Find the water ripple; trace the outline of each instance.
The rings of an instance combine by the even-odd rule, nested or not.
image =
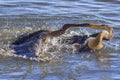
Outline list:
[[[97,80],[111,80],[120,79],[119,77],[120,71],[119,67],[120,59],[119,61],[120,55],[120,40],[119,42],[120,36],[120,22],[120,13],[120,0],[56,0],[50,0],[52,1],[46,0],[14,0],[1,0],[0,3],[0,50],[4,51],[2,49],[4,46],[9,44],[16,39],[16,37],[22,34],[32,32],[43,29],[57,30],[63,26],[63,24],[70,23],[82,23],[87,22],[97,24],[107,24],[114,27],[114,35],[115,33],[113,40],[109,42],[105,42],[106,48],[102,50],[93,52],[87,52],[89,53],[83,52],[84,53],[74,54],[66,53],[64,48],[64,50],[61,55],[59,60],[55,62],[37,62],[32,60],[20,58],[20,57],[5,56],[3,55],[5,52],[4,53],[0,52],[0,79],[18,80],[29,79],[33,79],[40,80],[38,79],[47,80],[51,79],[54,80],[78,80],[82,79],[86,80],[90,79]],[[70,32],[73,31],[73,33],[79,34],[80,32],[81,31],[89,33],[89,34],[93,33],[98,32],[98,30],[80,29],[71,29],[63,36],[70,36]]]

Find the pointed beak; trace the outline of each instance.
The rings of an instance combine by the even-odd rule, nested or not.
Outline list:
[[[104,26],[102,25],[91,25],[88,27],[92,28],[97,29],[104,29]]]

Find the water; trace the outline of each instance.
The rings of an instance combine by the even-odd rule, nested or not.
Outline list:
[[[66,54],[63,52],[61,53],[62,55],[58,61],[52,62],[37,62],[32,60],[15,57],[10,56],[0,55],[0,79],[9,80],[119,80],[120,78],[120,68],[119,70],[120,64],[120,40],[119,42],[120,36],[120,31],[119,33],[120,27],[119,28],[120,24],[119,25],[120,19],[120,0],[49,0],[31,0],[27,1],[23,0],[0,0],[0,45],[1,49],[15,40],[15,38],[21,34],[28,32],[33,32],[37,30],[44,29],[56,30],[60,28],[63,24],[68,23],[80,23],[87,22],[97,24],[107,24],[113,27],[115,31],[115,36],[112,40],[112,41],[106,43],[106,48],[102,50],[93,52],[86,52],[78,54]],[[69,32],[73,31],[74,32],[78,32],[82,30],[77,29],[70,29]],[[95,32],[98,30],[88,30],[86,31],[90,34]],[[8,54],[7,53],[2,53],[2,51],[1,50],[0,54]]]

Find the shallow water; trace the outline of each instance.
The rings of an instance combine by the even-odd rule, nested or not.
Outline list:
[[[28,32],[33,32],[37,30],[43,29],[47,29],[56,30],[62,27],[63,24],[70,23],[80,23],[87,22],[97,24],[107,24],[111,26],[115,29],[115,36],[110,42],[106,42],[106,48],[102,50],[93,52],[87,52],[76,54],[66,54],[62,52],[59,60],[54,62],[37,62],[32,60],[15,57],[10,56],[0,55],[0,79],[11,80],[27,80],[25,79],[32,80],[119,80],[120,78],[120,68],[119,70],[120,64],[120,40],[119,42],[120,36],[120,31],[119,33],[120,27],[119,28],[120,24],[119,25],[120,19],[120,0],[85,0],[50,0],[52,1],[46,0],[31,0],[27,1],[23,0],[0,0],[0,45],[1,49],[15,40],[15,38],[21,34]],[[97,30],[92,30],[85,29],[89,34],[99,31]],[[70,29],[69,32],[73,31],[74,32],[79,32],[82,30],[80,29]],[[2,51],[1,50],[0,54],[8,54],[6,53],[2,53]]]

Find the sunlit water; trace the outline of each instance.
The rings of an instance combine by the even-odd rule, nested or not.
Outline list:
[[[63,80],[119,80],[120,78],[120,45],[120,27],[120,23],[119,25],[120,19],[120,0],[27,0],[29,1],[21,0],[0,0],[0,55],[0,79],[9,80]],[[9,44],[15,40],[17,36],[18,36],[22,34],[36,31],[41,29],[45,29],[56,30],[62,27],[63,24],[70,23],[84,23],[82,22],[87,22],[97,24],[107,24],[113,27],[115,31],[114,30],[115,37],[109,42],[105,42],[105,48],[101,50],[93,52],[79,52],[78,54],[74,54],[74,50],[71,46],[63,45],[57,46],[57,49],[53,50],[53,54],[52,58],[50,62],[40,62],[33,60],[21,58],[13,56],[6,55],[6,54],[10,53],[9,48],[7,48],[7,51],[1,50],[5,47],[9,46]],[[76,34],[76,33],[80,35],[83,34],[91,34],[99,31],[98,30],[84,29],[74,29],[72,28],[64,35],[60,37],[59,38],[68,36]],[[47,49],[51,47],[55,47],[56,45],[55,41],[54,40],[52,46],[48,46]],[[68,48],[68,50],[64,49],[63,48],[63,47]],[[45,48],[47,47],[44,44]],[[51,51],[50,54],[52,53]]]

